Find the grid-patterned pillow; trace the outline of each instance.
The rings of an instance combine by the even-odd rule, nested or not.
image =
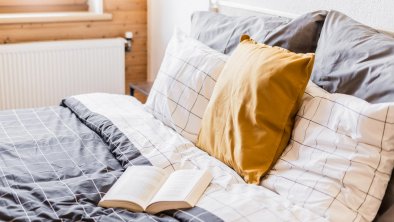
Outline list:
[[[189,37],[180,31],[176,30],[168,46],[161,66],[145,106],[156,118],[160,120],[166,125],[172,128],[195,144],[201,125],[201,120],[209,101],[217,79],[227,59],[227,56],[216,51],[196,40]]]
[[[306,90],[301,108],[298,114],[290,143],[274,167],[263,181],[262,185],[287,198],[294,203],[302,207],[308,208],[331,221],[372,221],[378,211],[393,169],[394,161],[394,103],[371,104],[352,96],[340,94],[331,94],[318,87],[314,83],[310,82]]]

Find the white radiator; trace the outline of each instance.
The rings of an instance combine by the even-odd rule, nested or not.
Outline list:
[[[63,98],[73,95],[86,93],[99,92],[125,94],[125,60],[124,39],[119,38],[117,39],[62,41],[29,43],[0,45],[0,109],[8,109],[38,107],[43,106],[58,105]]]

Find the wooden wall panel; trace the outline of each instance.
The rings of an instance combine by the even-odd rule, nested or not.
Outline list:
[[[87,2],[87,0],[0,0],[0,6],[17,6],[36,5],[69,5],[82,4],[86,4]]]
[[[47,12],[70,11],[84,11],[88,10],[87,0],[40,0],[36,1],[32,0],[0,0],[0,13],[9,13],[32,12]]]
[[[12,24],[0,25],[0,44],[37,41],[56,40],[81,39],[123,37],[126,31],[132,31],[134,34],[133,51],[126,54],[126,92],[129,93],[128,84],[131,81],[145,81],[147,77],[147,0],[104,0],[105,12],[112,13],[113,17],[112,21],[73,22],[57,23]],[[58,0],[64,5],[69,5],[66,7],[74,7],[72,3],[78,4],[85,3],[85,0]],[[18,1],[12,0],[0,0],[0,8],[10,6]],[[41,0],[48,3],[57,1],[51,0]],[[52,7],[61,7],[53,3]],[[139,97],[143,100],[145,98]]]
[[[37,6],[33,5],[35,6],[24,7],[16,6],[0,6],[0,13],[19,13],[24,12],[22,13],[42,12],[61,12],[68,11],[73,12],[78,11],[87,11],[89,6],[85,5],[67,5],[47,6]]]

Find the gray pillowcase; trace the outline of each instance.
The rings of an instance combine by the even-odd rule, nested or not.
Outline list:
[[[312,74],[312,81],[329,92],[353,95],[371,103],[394,102],[394,37],[376,30],[360,23],[337,11],[330,11],[326,18],[317,47],[314,68]]]
[[[247,34],[257,41],[262,42],[268,34],[278,27],[288,23],[291,19],[275,16],[238,16],[234,17],[212,12],[206,12],[201,11],[192,13],[191,24],[192,22],[191,31],[191,37],[192,37],[202,42],[212,48],[224,54],[230,54],[236,48],[239,43],[240,39],[243,34]]]
[[[230,54],[236,47],[239,43],[240,37],[244,34],[248,34],[253,40],[273,46],[278,46],[297,53],[302,53],[315,52],[323,23],[328,12],[323,10],[307,13],[291,21],[290,19],[276,16],[245,16],[233,17],[211,12],[195,12],[192,16],[192,25],[191,36],[212,48],[223,53]]]
[[[304,14],[295,19],[286,25],[279,27],[271,33],[265,38],[263,42],[268,45],[281,47],[297,53],[306,53],[315,52],[322,28],[326,17],[329,11],[320,10]]]

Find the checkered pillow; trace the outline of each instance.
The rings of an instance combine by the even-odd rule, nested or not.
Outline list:
[[[340,94],[331,94],[318,87],[310,81],[305,93],[302,106],[298,113],[291,141],[279,160],[263,181],[262,185],[285,197],[299,206],[307,208],[331,221],[372,221],[378,211],[393,169],[394,161],[394,103],[370,104],[356,97]]]
[[[227,59],[227,56],[218,52],[177,30],[170,41],[168,46],[161,66],[145,106],[156,118],[160,120],[166,125],[172,128],[186,138],[195,143],[200,129],[201,120],[209,101],[217,79]]]

